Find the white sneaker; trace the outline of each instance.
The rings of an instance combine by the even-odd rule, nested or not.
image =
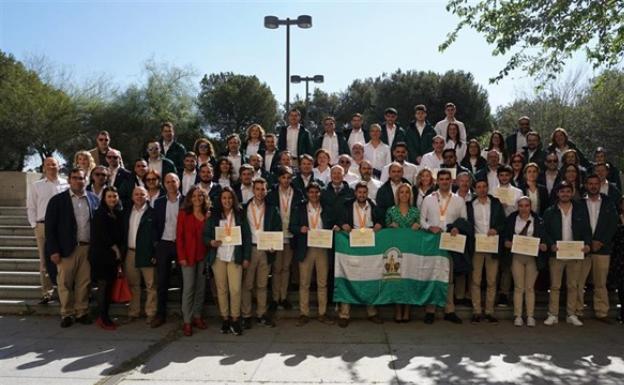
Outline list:
[[[547,319],[544,321],[544,325],[548,326],[552,326],[558,323],[558,319],[557,317],[552,315],[548,315]]]
[[[527,326],[530,327],[535,327],[536,325],[536,321],[534,317],[527,317]]]
[[[518,327],[522,327],[524,323],[522,317],[515,317],[514,322],[514,326]]]
[[[567,316],[566,321],[569,324],[571,324],[578,327],[583,326],[583,324],[576,315],[569,315],[571,316]]]

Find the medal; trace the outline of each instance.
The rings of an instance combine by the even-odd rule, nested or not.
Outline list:
[[[359,229],[360,233],[365,233],[366,229],[365,228],[361,228]]]
[[[226,243],[230,243],[232,241],[232,237],[230,236],[226,236],[224,239],[224,240]]]

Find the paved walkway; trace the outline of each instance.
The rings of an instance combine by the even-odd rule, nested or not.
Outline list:
[[[220,335],[218,321],[212,318],[209,330],[197,332],[193,337],[183,337],[174,321],[154,331],[140,321],[120,328],[115,332],[105,332],[93,326],[75,325],[68,329],[59,329],[57,317],[0,317],[0,384],[171,384],[181,383],[226,384],[309,384],[313,383],[336,384],[510,384],[583,384],[624,385],[624,326],[618,325],[608,326],[589,320],[583,328],[574,328],[563,323],[551,329],[540,325],[534,329],[514,328],[509,321],[496,325],[454,325],[438,320],[432,327],[419,322],[398,325],[392,322],[376,325],[364,320],[356,320],[346,329],[323,325],[315,321],[302,328],[295,327],[295,320],[281,320],[275,329],[256,327],[242,336]]]

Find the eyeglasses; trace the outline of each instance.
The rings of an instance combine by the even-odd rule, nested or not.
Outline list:
[[[145,181],[148,182],[153,182],[158,181],[158,178],[146,178]]]

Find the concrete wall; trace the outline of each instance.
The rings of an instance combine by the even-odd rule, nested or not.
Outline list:
[[[4,172],[0,172],[0,206],[26,206],[27,192],[32,182],[41,178],[41,174],[32,172],[2,171]]]

